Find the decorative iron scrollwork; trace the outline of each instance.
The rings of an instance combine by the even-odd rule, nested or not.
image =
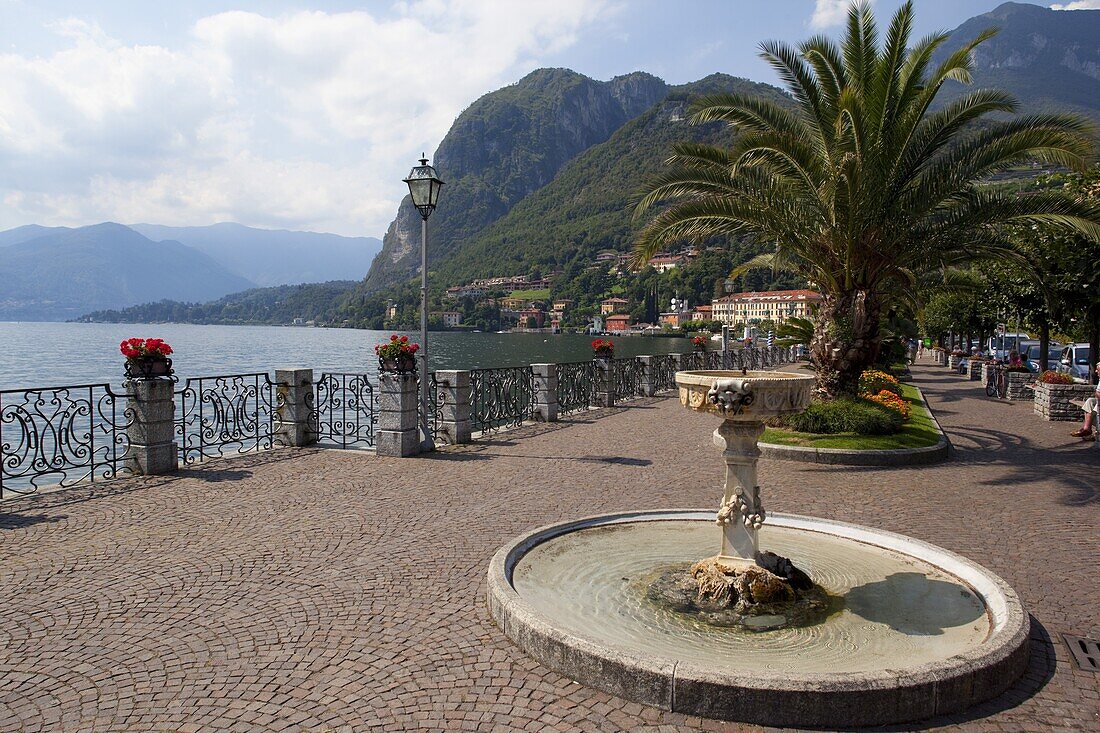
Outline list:
[[[535,381],[531,366],[490,369],[479,369],[470,371],[471,399],[471,430],[487,432],[503,427],[516,427],[532,417],[535,403]]]
[[[56,483],[66,487],[78,482],[107,480],[131,473],[126,461],[129,445],[128,429],[134,418],[133,410],[123,402],[125,395],[115,394],[109,384],[92,384],[7,391],[0,392],[0,496],[34,493],[42,483]]]
[[[559,415],[563,415],[589,408],[595,404],[599,374],[599,368],[594,361],[586,361],[561,363],[557,365],[557,398]]]
[[[187,379],[184,389],[176,393],[180,400],[176,425],[176,432],[180,445],[181,460],[187,464],[224,455],[228,452],[244,453],[273,448],[277,441],[275,422],[278,411],[284,402],[284,396],[266,372],[241,374]]]
[[[354,446],[373,447],[375,443],[375,430],[377,419],[375,400],[375,388],[366,374],[344,373],[323,373],[315,383],[313,393],[312,417],[319,443],[335,445],[345,449]]]

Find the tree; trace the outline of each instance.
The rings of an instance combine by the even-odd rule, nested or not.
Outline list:
[[[1050,223],[1100,238],[1100,208],[1050,190],[1016,197],[981,184],[989,175],[1034,158],[1081,170],[1093,152],[1086,121],[1071,115],[1039,114],[989,121],[990,113],[1014,113],[1017,104],[1011,96],[996,90],[974,90],[933,110],[933,102],[948,80],[970,83],[972,51],[996,32],[986,31],[933,67],[932,57],[949,35],[939,32],[912,43],[913,7],[908,1],[895,13],[880,49],[877,24],[866,2],[850,7],[845,38],[839,46],[824,36],[814,37],[795,48],[779,42],[762,43],[762,55],[782,77],[794,100],[794,109],[745,94],[712,95],[692,104],[693,123],[723,121],[740,130],[730,149],[684,142],[676,146],[670,169],[656,180],[637,206],[636,215],[670,201],[640,232],[634,255],[643,259],[677,239],[749,235],[773,248],[734,270],[733,276],[760,267],[794,271],[823,294],[812,346],[819,388],[827,394],[857,391],[859,374],[879,355],[881,316],[894,302],[910,298],[922,273],[984,258],[1018,256],[1003,232],[1006,224]]]

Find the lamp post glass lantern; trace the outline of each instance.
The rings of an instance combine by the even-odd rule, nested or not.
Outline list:
[[[412,202],[419,212],[422,218],[421,259],[421,349],[420,376],[420,424],[422,440],[422,450],[431,450],[435,447],[428,420],[429,400],[427,332],[427,282],[428,278],[427,259],[427,220],[436,207],[443,182],[438,176],[436,170],[428,164],[428,159],[422,154],[419,166],[414,167],[404,181],[408,185]]]

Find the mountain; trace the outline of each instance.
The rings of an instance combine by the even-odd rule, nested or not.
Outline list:
[[[10,230],[0,235],[0,241],[15,240],[3,247],[0,259],[0,320],[65,320],[94,309],[115,308],[166,298],[196,301],[206,300],[251,287],[252,283],[226,269],[204,254],[175,241],[154,242],[128,227],[114,222],[78,228],[20,228],[24,234],[39,234],[22,240]]]
[[[617,129],[664,97],[668,86],[655,76],[638,72],[601,82],[566,69],[539,69],[508,87],[484,95],[458,116],[436,152],[433,162],[445,184],[438,208],[431,217],[430,244],[431,261],[441,261],[531,193],[550,182],[565,163],[583,151],[607,139]],[[375,260],[363,288],[367,294],[411,277],[419,268],[420,218],[407,195],[384,237],[382,252]]]
[[[973,55],[974,66],[973,83],[968,88],[999,88],[1016,96],[1024,112],[1072,111],[1084,115],[1100,126],[1100,10],[1057,11],[1037,5],[1008,2],[987,13],[973,17],[955,29],[939,54],[937,61],[961,47],[987,28],[996,27],[1001,31],[977,48]],[[962,94],[968,87],[955,83],[944,92],[951,95]]]
[[[365,276],[382,245],[381,240],[373,237],[346,237],[334,234],[252,228],[234,223],[221,223],[208,226],[176,227],[148,224],[135,224],[130,227],[153,241],[172,240],[177,241],[204,253],[226,268],[259,285],[266,286],[312,282],[322,282],[349,277],[357,279]]]
[[[545,272],[565,267],[575,259],[587,267],[601,250],[628,251],[641,224],[632,220],[632,200],[647,178],[661,172],[675,142],[689,141],[713,144],[729,144],[732,136],[726,124],[690,125],[686,120],[688,100],[701,95],[722,92],[754,94],[782,104],[791,104],[789,98],[776,87],[722,74],[714,74],[696,82],[672,87],[665,98],[617,130],[607,141],[593,146],[564,166],[554,180],[515,205],[506,215],[470,238],[453,255],[432,269],[443,282],[456,283],[484,277],[526,274],[535,266]]]
[[[77,319],[83,322],[139,323],[185,323],[238,325],[245,324],[291,324],[296,319],[330,322],[334,312],[334,304],[357,285],[357,281],[332,281],[305,285],[287,285],[252,289],[224,296],[213,301],[200,304],[166,300],[119,309],[103,310],[90,313]]]
[[[68,230],[68,228],[62,227],[45,227],[38,225],[31,224],[0,232],[0,247],[18,243],[33,239],[55,232]]]

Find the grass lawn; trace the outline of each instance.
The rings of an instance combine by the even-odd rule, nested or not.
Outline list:
[[[911,405],[911,416],[900,431],[892,435],[880,435],[866,436],[853,433],[819,434],[804,433],[781,429],[767,428],[759,442],[764,443],[821,448],[835,448],[861,450],[881,450],[915,448],[935,445],[940,438],[931,416],[924,407],[915,387],[902,383],[902,397]]]
[[[549,298],[550,294],[550,289],[529,289],[527,290],[515,290],[510,293],[510,297],[519,298],[527,300],[544,300]]]

